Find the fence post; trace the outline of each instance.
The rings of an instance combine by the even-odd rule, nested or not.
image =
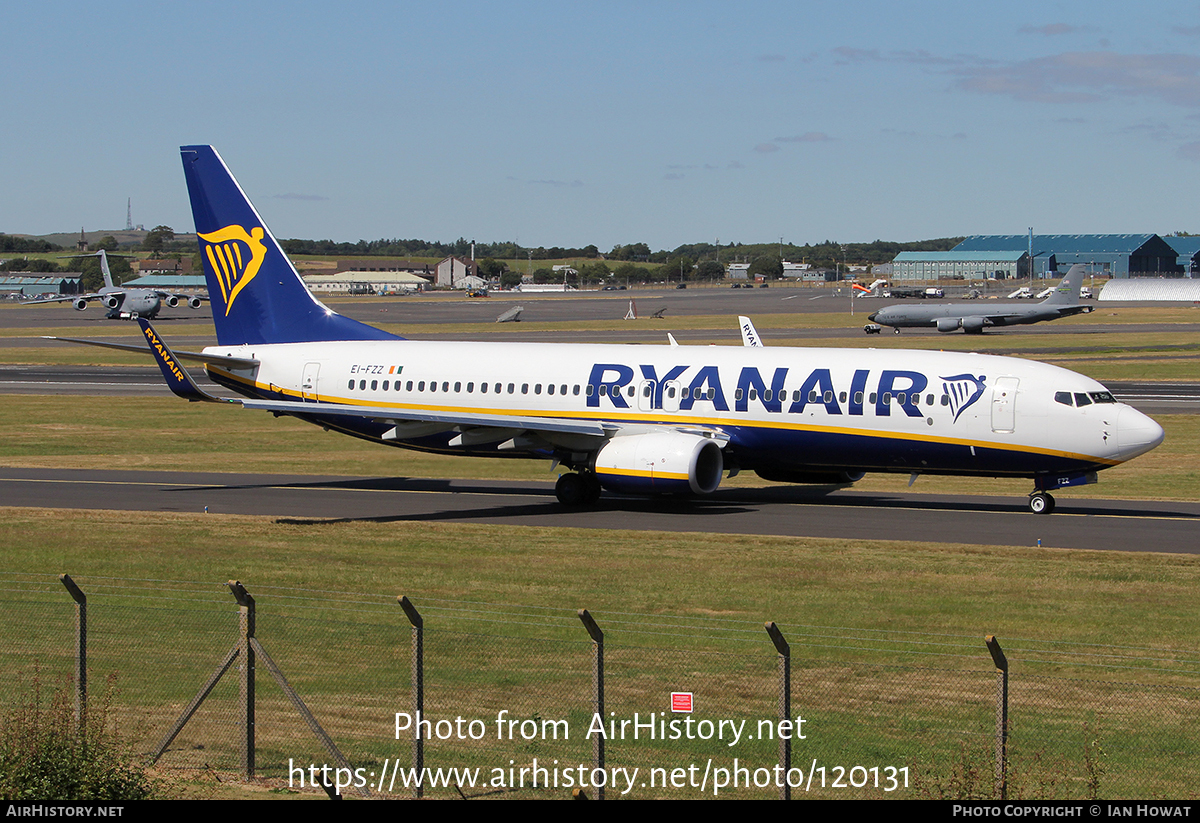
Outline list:
[[[790,647],[775,622],[766,622],[765,628],[778,654],[778,696],[777,703],[779,720],[783,723],[791,723],[791,680]],[[779,790],[779,800],[791,800],[791,795],[788,777],[791,767],[791,735],[784,736],[781,730],[788,727],[781,725],[778,746],[779,750],[778,755],[783,777]]]
[[[604,688],[604,634],[587,610],[580,609],[578,615],[593,642],[593,700],[594,716],[603,722],[605,709]],[[605,770],[605,743],[603,733],[593,736],[593,769]],[[596,800],[603,800],[606,788],[602,785],[596,788]]]
[[[243,732],[239,739],[244,777],[247,781],[254,779],[255,765],[255,652],[252,641],[255,636],[255,600],[238,581],[229,581],[228,585],[239,606],[239,626],[240,632],[239,651],[241,676],[240,681],[240,699],[242,704]]]
[[[1007,781],[1008,687],[1009,665],[997,639],[993,634],[984,638],[997,670],[997,693],[995,747],[995,791],[1001,800],[1007,799]]]
[[[74,713],[78,733],[83,734],[86,716],[87,686],[86,660],[87,632],[86,596],[67,574],[61,574],[59,578],[76,603],[76,649],[75,706]]]
[[[424,741],[421,735],[421,720],[424,712],[423,677],[423,618],[406,596],[399,596],[398,602],[412,625],[411,663],[412,705],[414,714],[413,733],[413,748],[412,765],[416,779],[414,797],[420,799],[423,795],[423,751]]]

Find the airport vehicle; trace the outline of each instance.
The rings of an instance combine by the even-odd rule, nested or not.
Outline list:
[[[184,146],[181,153],[209,284],[218,343],[198,353],[174,353],[145,318],[137,320],[173,392],[189,400],[238,403],[387,445],[453,454],[539,458],[569,469],[557,481],[556,496],[567,507],[593,504],[603,490],[634,494],[706,494],[716,490],[724,474],[750,470],[773,482],[848,485],[869,471],[1033,478],[1030,510],[1043,513],[1054,509],[1053,489],[1095,481],[1095,472],[1154,449],[1164,434],[1156,422],[1114,398],[1096,381],[1057,367],[1019,359],[958,353],[916,351],[762,347],[756,331],[743,347],[633,345],[409,341],[332,312],[309,292],[218,154],[210,146]],[[178,358],[202,361],[211,378],[244,398],[225,401],[200,391]]]
[[[134,319],[138,317],[155,318],[164,304],[174,308],[185,302],[193,309],[200,308],[206,296],[180,294],[154,289],[114,286],[108,262],[106,251],[102,249],[94,255],[78,255],[82,257],[99,256],[105,285],[97,293],[60,297],[31,301],[25,305],[72,302],[76,310],[84,311],[90,301],[99,301],[107,310],[106,317],[110,319]]]
[[[1085,270],[1083,264],[1075,264],[1068,272],[1061,282],[1047,298],[1036,304],[1000,303],[958,303],[918,306],[910,305],[885,307],[868,316],[872,322],[893,327],[897,334],[901,328],[936,328],[938,332],[948,333],[960,329],[969,334],[980,334],[988,327],[1030,324],[1093,311],[1093,307],[1080,304],[1079,299],[1081,285]]]

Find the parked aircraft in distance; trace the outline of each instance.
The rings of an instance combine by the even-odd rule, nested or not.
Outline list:
[[[194,309],[200,308],[203,301],[209,299],[204,296],[180,294],[154,289],[118,286],[114,285],[108,263],[106,251],[102,249],[94,255],[77,255],[72,257],[99,256],[105,285],[96,293],[30,301],[27,305],[50,303],[72,302],[76,310],[81,311],[86,309],[90,301],[99,301],[107,310],[106,317],[110,319],[134,319],[141,317],[152,319],[157,316],[164,304],[173,308],[184,302]]]
[[[893,305],[875,312],[868,317],[874,323],[892,326],[898,334],[901,328],[935,328],[940,332],[952,332],[960,329],[969,334],[978,334],[990,327],[1035,323],[1092,311],[1093,307],[1079,303],[1080,290],[1085,271],[1081,263],[1072,266],[1057,288],[1047,298],[1036,304],[1018,303],[989,304],[985,302],[957,303],[942,305]],[[869,333],[875,330],[864,328]]]
[[[867,472],[1025,477],[1034,480],[1029,504],[1034,513],[1053,510],[1052,489],[1094,482],[1097,472],[1157,447],[1164,433],[1154,420],[1118,401],[1096,380],[1056,367],[1020,359],[947,352],[767,347],[741,347],[409,341],[337,314],[319,302],[304,284],[218,154],[210,146],[184,146],[181,153],[212,302],[218,344],[181,357],[202,361],[211,378],[245,399],[224,401],[200,391],[149,321],[138,321],[172,391],[188,400],[224,402],[281,414],[382,444],[451,454],[540,458],[571,470],[557,481],[556,496],[567,507],[593,504],[603,490],[634,494],[707,494],[716,490],[724,475],[750,469],[769,481],[848,485]]]

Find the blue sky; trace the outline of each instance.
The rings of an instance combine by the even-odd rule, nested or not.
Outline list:
[[[971,234],[1200,231],[1200,5],[1180,3],[1015,2],[669,3],[600,3],[136,2],[46,2],[5,4],[0,141],[0,232],[37,234],[124,227],[126,198],[132,198],[135,222],[192,230],[177,146],[211,142],[220,152],[277,236],[349,241],[393,237],[571,246],[645,242],[656,250],[693,242],[792,242],[904,240]]]

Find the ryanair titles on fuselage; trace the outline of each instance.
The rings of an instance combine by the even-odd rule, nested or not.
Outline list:
[[[732,397],[732,411],[748,412],[751,402],[757,402],[767,413],[801,413],[810,405],[821,405],[829,415],[862,416],[866,405],[873,405],[876,416],[891,416],[893,405],[910,417],[924,417],[918,400],[930,385],[930,379],[921,372],[898,369],[882,369],[873,377],[871,369],[855,369],[847,385],[838,386],[829,368],[811,369],[797,390],[787,391],[789,367],[777,367],[765,377],[757,367],[745,366],[740,369]],[[723,384],[719,366],[675,366],[660,375],[654,365],[640,365],[638,369],[619,363],[598,363],[592,366],[588,381],[589,389],[586,406],[598,409],[606,404],[617,409],[631,409],[628,387],[648,383],[652,386],[652,409],[662,409],[668,385],[675,382],[680,388],[678,404],[679,411],[691,411],[697,402],[710,402],[715,411],[731,411],[730,399]],[[984,375],[961,374],[941,377],[942,404],[952,406],[956,418],[982,396],[987,383]]]

